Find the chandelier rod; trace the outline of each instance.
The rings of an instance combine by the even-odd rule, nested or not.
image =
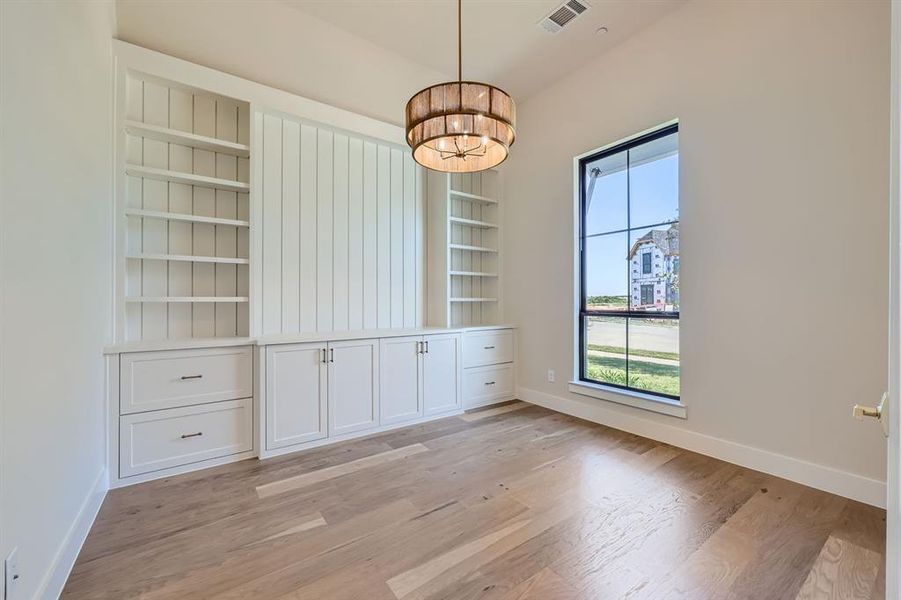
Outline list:
[[[458,0],[458,82],[462,83],[462,0]]]

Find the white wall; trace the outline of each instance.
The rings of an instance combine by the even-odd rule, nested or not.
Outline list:
[[[177,2],[150,0],[119,0],[117,4],[118,34],[119,39],[329,104],[396,124],[402,123],[405,103],[414,92],[448,77],[278,1],[181,0]]]
[[[886,387],[889,70],[889,2],[723,2],[695,0],[520,106],[518,137],[506,169],[505,293],[509,317],[520,326],[518,380],[523,395],[646,432],[665,431],[668,438],[725,446],[704,436],[744,445],[884,482],[885,444],[875,424],[852,421],[849,408],[856,402],[875,404]],[[680,119],[681,169],[681,269],[683,397],[689,408],[686,421],[568,393],[566,375],[573,373],[573,261],[572,157],[675,118]],[[557,384],[546,383],[549,368],[557,370]],[[735,302],[735,290],[744,290],[744,302]],[[757,453],[764,462],[781,458]]]
[[[18,598],[54,597],[64,580],[86,520],[78,517],[96,508],[95,486],[105,487],[104,369],[101,350],[109,331],[110,263],[109,215],[111,203],[110,41],[114,27],[113,5],[105,2],[22,2],[13,0],[0,3],[2,74],[0,98],[2,126],[0,208],[0,432],[2,455],[0,470],[0,558],[17,545],[21,575]]]

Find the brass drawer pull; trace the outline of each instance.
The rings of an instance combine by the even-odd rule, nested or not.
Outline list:
[[[180,380],[185,380],[198,379],[202,378],[202,374],[196,374],[198,375],[181,376]]]
[[[195,432],[197,433],[187,434],[183,434],[181,435],[181,439],[185,439],[190,438],[202,436],[202,432]]]

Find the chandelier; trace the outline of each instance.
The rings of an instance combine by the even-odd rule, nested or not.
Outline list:
[[[405,112],[406,138],[413,152],[414,161],[431,170],[454,173],[476,172],[492,168],[505,160],[515,139],[515,104],[510,95],[497,87],[484,83],[462,80],[462,13],[461,0],[458,1],[458,80],[434,85],[419,91],[408,101]]]

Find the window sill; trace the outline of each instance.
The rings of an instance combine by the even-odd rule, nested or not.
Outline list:
[[[570,381],[568,390],[573,393],[637,408],[683,419],[687,418],[686,406],[680,401],[613,387],[581,381]]]

